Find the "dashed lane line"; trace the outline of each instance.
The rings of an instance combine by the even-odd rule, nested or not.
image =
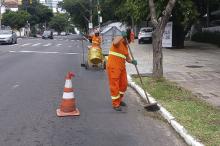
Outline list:
[[[22,47],[30,45],[30,43],[26,43],[26,44],[21,45]]]
[[[42,43],[37,43],[35,44],[31,45],[34,47],[40,45]]]
[[[14,45],[10,45],[10,47],[17,46],[19,45],[17,44],[12,44]]]
[[[21,51],[14,51],[12,50],[8,52],[13,53],[30,53],[43,54],[59,54],[72,55],[77,55],[81,53],[70,52],[66,53],[60,52],[49,52],[35,51],[25,51],[27,50]]]
[[[62,45],[63,44],[57,44],[56,46],[58,47]]]
[[[46,44],[42,46],[50,46],[52,44],[50,43]]]

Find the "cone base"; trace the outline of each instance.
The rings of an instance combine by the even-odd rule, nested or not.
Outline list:
[[[58,118],[59,117],[72,116],[79,116],[80,114],[79,110],[76,108],[76,110],[72,112],[63,112],[59,109],[56,110]]]

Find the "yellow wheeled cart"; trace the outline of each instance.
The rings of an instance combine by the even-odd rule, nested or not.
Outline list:
[[[97,47],[88,46],[87,61],[85,67],[87,69],[92,68],[96,68],[105,69],[106,67],[106,62],[105,58],[102,53],[102,49]]]

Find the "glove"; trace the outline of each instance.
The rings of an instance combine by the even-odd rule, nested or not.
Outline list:
[[[127,37],[127,33],[124,31],[122,31],[121,34],[123,38],[126,38]]]
[[[137,64],[137,60],[134,60],[134,58],[131,62],[132,64],[136,66]]]

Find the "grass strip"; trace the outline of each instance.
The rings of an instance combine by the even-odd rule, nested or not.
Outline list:
[[[156,100],[170,112],[171,112],[178,122],[182,124],[189,132],[203,143],[208,146],[220,146],[220,108],[214,107],[203,101],[194,95],[189,91],[179,86],[175,83],[169,81],[165,79],[161,79],[157,80],[150,77],[143,77],[144,85],[144,89],[148,91]],[[139,86],[140,84],[139,78],[133,77],[133,79]]]

